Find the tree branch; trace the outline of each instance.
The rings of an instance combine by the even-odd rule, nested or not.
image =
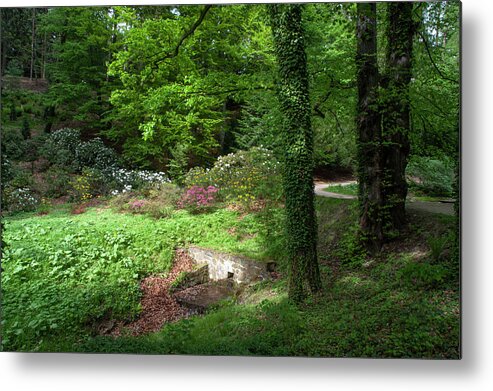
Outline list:
[[[437,72],[444,80],[447,80],[456,84],[460,84],[457,80],[450,78],[443,74],[434,61],[426,39],[424,35],[419,31],[417,32],[421,39],[422,39],[426,49],[430,61]]]
[[[226,90],[213,91],[205,90],[193,91],[183,92],[179,94],[186,95],[195,95],[214,96],[233,93],[234,92],[248,91],[257,90],[263,90],[267,91],[274,90],[274,88],[272,87],[267,87],[263,86],[259,87],[254,87],[234,88]]]
[[[164,56],[160,58],[153,60],[153,65],[168,59],[174,58],[174,57],[178,56],[180,47],[189,36],[191,36],[200,25],[203,21],[207,13],[211,9],[212,5],[205,5],[200,14],[198,19],[194,23],[181,37],[173,51],[169,52]],[[166,52],[163,51],[153,55],[149,58],[155,57],[161,55]]]
[[[339,81],[340,80],[334,80],[331,76],[331,79],[326,94],[315,104],[313,108],[313,112],[317,115],[322,118],[325,118],[325,114],[321,111],[321,105],[327,101],[330,96],[332,92],[332,88],[345,89],[350,89],[355,87],[354,83],[352,82],[344,84]]]

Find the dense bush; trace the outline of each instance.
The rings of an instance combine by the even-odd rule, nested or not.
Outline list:
[[[64,128],[51,133],[47,138],[46,142],[42,149],[42,153],[51,163],[75,172],[80,172],[85,168],[93,168],[101,170],[106,170],[117,167],[118,161],[115,151],[105,146],[101,139],[97,138],[84,142],[81,141],[80,131],[76,129]]]
[[[218,196],[229,202],[244,204],[248,205],[253,201],[257,199],[279,199],[281,195],[281,185],[280,166],[274,157],[273,153],[269,150],[261,147],[254,147],[247,151],[241,151],[224,156],[219,157],[211,169],[205,169],[197,167],[190,170],[185,178],[185,185],[190,188],[196,186],[206,188],[212,185],[218,189]]]
[[[51,163],[65,168],[72,171],[75,171],[77,167],[75,160],[75,155],[77,147],[81,142],[80,137],[80,130],[74,129],[64,128],[49,134],[41,152],[44,157]]]
[[[7,129],[2,132],[2,142],[4,150],[5,155],[10,159],[19,160],[23,157],[24,153],[24,140],[21,133],[18,129]]]
[[[118,159],[115,151],[105,146],[100,138],[97,138],[84,142],[78,145],[75,150],[75,160],[77,163],[77,169],[81,170],[85,167],[89,167],[101,170],[117,167]]]
[[[18,188],[8,187],[4,191],[4,199],[5,205],[10,212],[31,211],[35,210],[40,201],[39,197],[32,189],[25,187]]]
[[[110,194],[115,195],[125,193],[132,190],[147,189],[153,188],[158,189],[162,186],[170,182],[170,181],[166,174],[162,172],[153,172],[145,170],[130,170],[119,168],[113,168],[104,171],[104,173],[110,181],[114,182],[114,188]]]
[[[47,197],[56,198],[61,197],[67,195],[71,187],[70,186],[71,177],[67,171],[57,166],[53,166],[44,173],[44,181],[46,184],[45,194]]]
[[[165,183],[156,188],[146,189],[143,193],[145,194],[139,194],[136,192],[129,192],[121,193],[110,200],[110,205],[120,211],[135,213],[148,214],[155,218],[162,218],[169,217],[177,207],[182,191],[179,187],[170,183]]]
[[[21,131],[22,137],[26,140],[31,138],[31,130],[29,121],[26,115],[25,117],[24,115],[23,119]]]
[[[106,188],[105,180],[100,171],[92,169],[84,168],[81,175],[75,176],[70,182],[70,188],[69,193],[73,201],[83,201],[88,200],[95,196],[105,194],[107,193]]]
[[[216,194],[219,190],[213,186],[204,187],[198,186],[193,186],[186,190],[178,204],[182,208],[188,209],[193,212],[199,212],[208,210],[215,204],[216,200]]]
[[[413,157],[408,165],[406,173],[410,182],[410,188],[419,193],[432,196],[444,196],[449,197],[453,196],[453,188],[455,180],[454,167],[453,160],[446,158],[436,159],[425,157]]]

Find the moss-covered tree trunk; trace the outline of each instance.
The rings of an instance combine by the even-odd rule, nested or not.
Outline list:
[[[409,136],[410,124],[410,110],[409,89],[412,73],[412,46],[415,27],[412,17],[413,2],[392,2],[387,4],[387,64],[385,90],[382,102],[383,111],[384,165],[385,169],[384,178],[384,201],[388,212],[387,227],[388,231],[400,231],[406,223],[405,204],[407,193],[407,186],[405,174],[410,148]]]
[[[284,119],[282,133],[285,150],[284,163],[284,189],[286,201],[287,227],[287,243],[290,263],[289,298],[299,303],[310,291],[317,291],[321,286],[316,249],[317,235],[314,201],[313,166],[313,134],[311,126],[311,112],[309,96],[309,85],[304,42],[304,32],[302,24],[302,5],[272,4],[270,10],[275,49],[279,70],[279,81],[278,96]]]
[[[379,75],[377,61],[376,3],[357,3],[357,53],[356,57],[358,96],[357,120],[358,138],[358,169],[360,216],[360,230],[363,243],[372,252],[378,252],[383,244],[382,196],[381,120],[378,104]]]

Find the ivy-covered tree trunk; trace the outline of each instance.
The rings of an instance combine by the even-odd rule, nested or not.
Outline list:
[[[381,117],[378,107],[378,97],[379,77],[377,61],[376,3],[357,3],[357,53],[356,57],[358,96],[357,122],[358,138],[358,171],[360,215],[360,230],[363,242],[370,252],[378,252],[383,244],[382,197],[381,123]]]
[[[389,2],[387,6],[387,64],[385,90],[383,98],[383,111],[384,165],[385,169],[384,178],[384,200],[388,213],[387,225],[386,229],[390,232],[402,230],[406,222],[405,207],[405,202],[407,194],[407,186],[405,174],[410,148],[409,136],[410,124],[410,110],[409,89],[412,73],[412,46],[415,27],[412,17],[413,2]]]
[[[284,189],[286,201],[287,227],[287,240],[290,264],[289,297],[296,302],[300,301],[311,291],[317,291],[321,286],[316,249],[317,235],[314,201],[313,166],[313,134],[311,126],[311,112],[309,96],[309,85],[304,42],[304,32],[302,24],[302,7],[297,5],[272,4],[270,8],[275,50],[279,69],[279,81],[278,96],[284,119],[282,132],[285,151],[284,162]]]

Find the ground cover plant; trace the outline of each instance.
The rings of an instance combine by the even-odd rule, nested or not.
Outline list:
[[[8,350],[31,350],[39,348],[46,336],[62,338],[64,334],[86,334],[102,320],[110,318],[129,320],[137,315],[139,306],[139,281],[146,275],[165,273],[170,269],[175,247],[193,244],[248,256],[255,259],[281,258],[280,250],[278,227],[268,226],[258,215],[250,215],[238,220],[238,211],[218,210],[209,214],[192,214],[184,210],[177,211],[167,219],[157,219],[143,215],[117,213],[109,209],[100,207],[89,209],[84,213],[73,215],[67,209],[56,210],[40,218],[35,214],[17,216],[7,221],[5,239],[9,246],[4,253],[2,283],[3,323],[2,327],[3,347]]]
[[[406,358],[460,358],[460,230],[459,145],[460,121],[460,3],[454,1],[422,2],[204,5],[1,8],[1,229],[1,351],[25,351]]]
[[[453,224],[453,218],[435,217],[425,214],[413,215],[408,238],[396,247],[391,246],[377,259],[363,258],[358,265],[351,256],[351,244],[344,240],[348,227],[356,222],[354,201],[325,199],[317,199],[320,260],[323,290],[301,306],[294,306],[287,300],[287,287],[284,279],[264,282],[245,289],[235,300],[223,303],[203,316],[196,316],[167,325],[159,332],[137,337],[123,336],[117,338],[97,335],[97,323],[111,317],[129,320],[139,311],[139,278],[152,273],[166,273],[170,266],[174,246],[189,243],[260,257],[258,251],[266,245],[258,236],[250,237],[247,232],[261,233],[263,228],[254,214],[241,218],[235,211],[217,211],[210,214],[191,214],[182,210],[170,219],[153,219],[142,215],[116,213],[110,209],[91,209],[76,217],[62,209],[40,219],[30,214],[9,219],[7,224],[9,247],[6,256],[3,283],[4,322],[2,326],[5,350],[17,350],[155,353],[170,354],[293,355],[352,357],[408,357],[457,358],[459,353],[459,295],[457,279],[458,268],[446,245],[438,246],[426,241],[428,229],[447,236]],[[282,262],[281,242],[276,252],[267,255]],[[247,236],[247,240],[237,240],[241,232]],[[16,311],[22,305],[23,311]]]

